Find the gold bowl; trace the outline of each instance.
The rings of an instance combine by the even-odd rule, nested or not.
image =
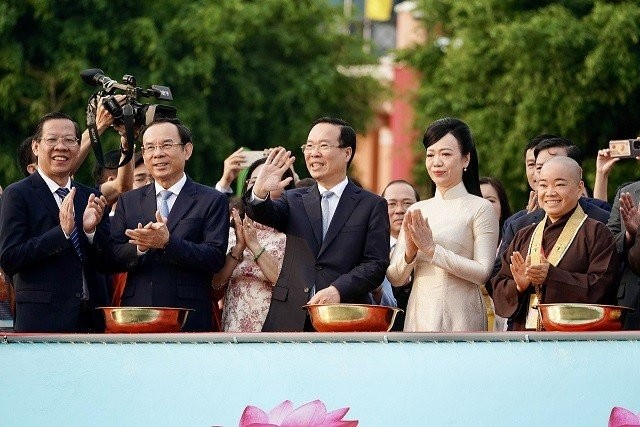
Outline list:
[[[161,307],[98,307],[97,309],[102,310],[105,315],[106,333],[156,333],[179,332],[184,325],[189,311],[193,311],[193,309]]]
[[[617,331],[622,329],[622,322],[627,311],[633,310],[627,307],[608,305],[573,303],[555,303],[553,304],[538,304],[537,307],[542,318],[542,325],[546,331],[559,331],[570,332],[593,331]]]
[[[390,330],[397,314],[401,309],[385,306],[362,304],[354,304],[340,303],[338,304],[311,304],[302,306],[309,311],[312,324],[318,332],[386,332]]]

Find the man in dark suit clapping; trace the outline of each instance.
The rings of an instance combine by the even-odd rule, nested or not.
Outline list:
[[[227,246],[229,223],[228,204],[226,196],[214,189],[194,182],[184,173],[186,161],[192,156],[193,146],[190,131],[176,119],[158,119],[145,128],[141,135],[144,162],[155,182],[122,194],[118,200],[115,214],[112,220],[111,235],[113,255],[113,268],[118,271],[128,271],[127,279],[121,302],[123,306],[176,307],[194,309],[188,315],[183,331],[212,331],[212,312],[209,296],[212,278],[224,265]]]
[[[107,304],[107,292],[103,276],[95,273],[108,242],[108,216],[104,214],[106,201],[97,191],[71,180],[71,171],[80,150],[78,125],[67,115],[60,113],[49,113],[39,120],[32,141],[32,149],[37,158],[37,171],[22,180],[7,187],[3,195],[0,207],[0,266],[12,278],[15,290],[16,310],[14,328],[15,332],[104,332],[104,321],[94,307]]]
[[[285,186],[291,178],[281,181],[282,174],[296,160],[282,147],[275,148],[269,155],[252,189],[244,196],[248,217],[286,233],[287,241],[282,270],[274,288],[270,309],[262,331],[294,331],[313,330],[302,306],[307,303],[366,303],[369,292],[378,287],[384,278],[389,261],[389,221],[386,201],[381,197],[355,186],[345,175],[356,150],[356,133],[345,121],[331,118],[321,118],[314,123],[302,148],[307,169],[317,183],[311,187],[288,190],[278,200],[270,200],[268,192]]]

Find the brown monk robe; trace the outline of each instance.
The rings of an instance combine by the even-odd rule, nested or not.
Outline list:
[[[532,238],[539,224],[532,225],[519,231],[503,256],[501,270],[491,281],[496,314],[509,319],[509,330],[529,330],[525,326],[536,284],[539,284],[541,303],[590,303],[611,304],[615,303],[616,282],[618,274],[618,258],[612,234],[604,224],[586,217],[578,205],[578,201],[582,187],[581,170],[576,162],[566,157],[557,157],[546,163],[540,173],[539,188],[539,203],[546,213],[544,227],[541,231],[541,241]],[[558,262],[552,251],[562,253],[558,240],[566,225],[568,229],[560,240],[568,246]],[[541,246],[538,250],[540,262],[532,261],[536,252],[536,243]]]

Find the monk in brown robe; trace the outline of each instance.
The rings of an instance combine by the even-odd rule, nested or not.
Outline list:
[[[605,225],[586,216],[578,203],[583,191],[582,170],[575,161],[567,157],[554,157],[542,166],[538,183],[538,202],[546,214],[543,220],[519,231],[503,256],[501,270],[491,281],[496,314],[509,319],[509,330],[535,329],[539,326],[537,309],[532,308],[538,303],[587,303],[614,304],[618,271],[618,258],[612,234]]]

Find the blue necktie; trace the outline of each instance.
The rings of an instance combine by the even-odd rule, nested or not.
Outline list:
[[[173,194],[171,191],[167,190],[162,190],[160,193],[161,198],[160,209],[159,207],[160,213],[164,218],[167,218],[169,214],[168,200],[171,196]]]
[[[74,221],[74,227],[71,232],[69,237],[74,248],[77,254],[81,261],[84,260],[80,245],[79,237],[77,228],[75,225],[75,218]],[[60,188],[55,191],[58,196],[63,199],[69,194],[70,190],[66,188]]]
[[[330,215],[330,210],[329,199],[335,194],[331,191],[326,191],[322,193],[321,207],[322,209],[322,235],[323,241],[329,226],[331,220]]]

